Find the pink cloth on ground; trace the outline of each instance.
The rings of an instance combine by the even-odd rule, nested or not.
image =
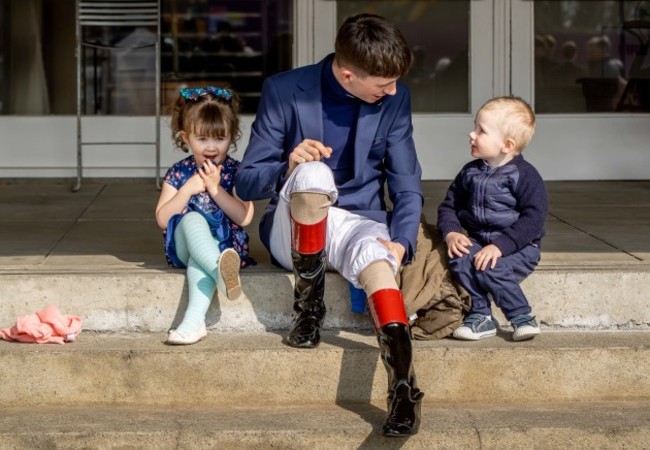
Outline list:
[[[33,314],[18,317],[16,323],[13,327],[9,328],[0,329],[0,338],[9,341],[15,341],[27,343],[52,343],[61,344],[74,341],[81,330],[82,321],[79,317],[70,315],[62,315],[54,305],[49,305],[44,309]]]

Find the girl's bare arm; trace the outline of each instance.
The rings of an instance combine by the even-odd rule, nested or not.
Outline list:
[[[254,206],[252,201],[244,201],[237,197],[236,193],[233,189],[233,195],[231,195],[223,189],[219,188],[214,196],[211,192],[212,197],[217,204],[231,220],[239,226],[244,227],[250,224],[252,220],[254,212]]]
[[[159,226],[163,230],[167,228],[167,224],[169,220],[173,215],[181,213],[192,196],[197,193],[203,192],[204,188],[203,182],[198,175],[195,175],[178,190],[167,183],[163,183],[158,203],[156,207],[156,219]]]

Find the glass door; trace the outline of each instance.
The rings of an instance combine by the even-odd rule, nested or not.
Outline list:
[[[548,1],[511,0],[511,76],[513,93],[532,99],[539,120],[536,135],[527,153],[547,179],[577,180],[582,179],[648,179],[647,168],[650,162],[648,118],[650,111],[650,59],[647,54],[650,28],[650,1],[598,0],[576,0]]]
[[[579,113],[606,112],[626,113],[650,113],[650,60],[648,56],[648,33],[650,29],[650,2],[638,1],[539,1],[534,3],[534,74],[537,112],[546,113],[575,112]]]
[[[414,56],[414,63],[412,69],[401,81],[410,87],[412,96],[412,109],[414,113],[465,113],[469,111],[469,41],[470,37],[469,20],[470,0],[451,0],[431,2],[361,1],[345,1],[338,2],[336,14],[337,25],[341,25],[347,17],[361,12],[374,13],[390,19],[402,32],[410,45]]]
[[[336,31],[345,18],[361,12],[375,13],[388,18],[400,28],[415,54],[415,63],[410,73],[401,80],[411,88],[414,134],[424,180],[450,179],[470,157],[467,136],[473,125],[473,113],[484,101],[504,88],[494,83],[503,69],[503,51],[494,52],[493,41],[497,38],[493,24],[495,6],[492,0],[442,0],[436,1],[390,0],[357,1],[349,0],[315,0],[311,2],[296,2],[297,14],[316,18],[315,22],[307,24],[297,18],[297,66],[317,61],[332,52]]]
[[[377,0],[372,1],[334,0],[313,0],[296,3],[297,14],[296,66],[316,62],[332,51],[336,29],[345,17],[360,12],[374,12],[393,20],[404,33],[416,56],[416,66],[404,80],[412,89],[414,134],[425,180],[449,180],[470,157],[467,136],[473,125],[473,115],[483,102],[494,96],[511,94],[520,96],[532,104],[538,116],[537,133],[523,156],[538,167],[546,180],[615,179],[648,179],[646,168],[650,162],[647,95],[650,61],[647,56],[650,7],[647,1],[599,0],[443,0],[439,1]],[[585,72],[575,72],[570,63],[583,67]]]

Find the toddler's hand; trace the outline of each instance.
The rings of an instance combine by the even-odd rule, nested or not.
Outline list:
[[[448,247],[448,255],[450,258],[463,256],[464,254],[468,254],[471,252],[466,248],[472,246],[470,239],[465,235],[461,233],[457,232],[450,232],[446,238],[446,243]]]
[[[489,244],[481,249],[481,250],[474,255],[474,265],[477,270],[485,271],[488,267],[492,269],[496,266],[498,258],[502,256],[502,253],[498,247],[493,244]]]

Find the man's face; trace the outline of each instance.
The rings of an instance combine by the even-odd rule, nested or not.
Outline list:
[[[399,78],[387,78],[371,76],[360,76],[354,72],[350,71],[350,75],[346,78],[344,87],[349,93],[362,100],[368,103],[375,103],[379,101],[387,95],[395,95],[397,91],[396,83]]]

